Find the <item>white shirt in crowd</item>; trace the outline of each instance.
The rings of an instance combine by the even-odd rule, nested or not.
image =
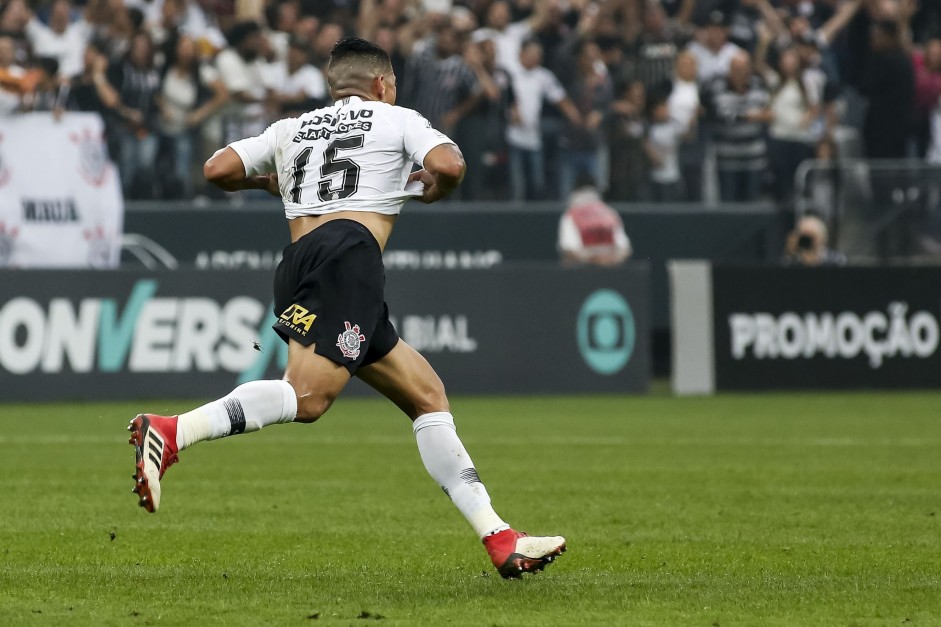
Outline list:
[[[235,119],[239,121],[238,130],[233,131],[231,136],[242,136],[258,133],[264,128],[265,116],[263,101],[267,94],[265,78],[268,63],[259,58],[247,63],[233,48],[227,48],[216,56],[216,68],[230,94],[247,93],[255,102],[245,103],[233,98],[225,108],[225,115],[229,118],[229,124],[235,124]]]
[[[775,73],[770,71],[766,78],[769,86],[772,90],[770,105],[774,118],[769,127],[769,135],[776,139],[803,142],[811,142],[816,139],[815,135],[816,127],[812,122],[802,127],[802,123],[809,109],[819,103],[820,97],[816,84],[812,81],[802,77],[803,84],[807,99],[805,104],[800,87],[795,80],[788,81],[775,93],[781,78]]]
[[[660,163],[652,165],[650,171],[650,177],[652,181],[662,184],[670,184],[679,182],[681,178],[679,166],[679,145],[688,128],[678,120],[671,119],[664,122],[653,122],[649,128],[647,138],[652,149],[660,159]]]
[[[196,108],[198,95],[198,86],[192,82],[190,75],[181,76],[172,68],[166,74],[161,90],[161,95],[164,101],[167,116],[163,121],[163,129],[167,134],[177,135],[189,130],[186,123],[186,116]],[[200,65],[198,76],[199,81],[207,87],[219,79],[219,74],[217,70],[208,64]]]
[[[247,177],[276,172],[288,219],[306,215],[319,215],[344,211],[359,211],[396,215],[408,198],[420,195],[420,191],[406,191],[405,186],[413,164],[422,164],[429,151],[439,145],[453,142],[414,110],[352,96],[295,118],[284,119],[273,124],[259,136],[234,142],[229,145],[241,157]],[[321,172],[332,172],[324,177]]]
[[[507,25],[502,32],[488,27],[481,28],[473,33],[473,40],[477,42],[488,39],[494,41],[496,52],[496,64],[508,71],[518,69],[520,65],[519,56],[522,43],[533,31],[528,21],[522,21]]]
[[[566,98],[566,92],[554,74],[546,68],[540,66],[527,70],[521,66],[510,72],[515,98],[515,102],[520,118],[520,124],[508,124],[506,135],[508,143],[515,147],[527,150],[540,150],[542,145],[540,118],[544,99],[556,104]]]
[[[307,64],[303,65],[293,74],[288,74],[288,67],[286,62],[269,63],[266,74],[266,84],[268,89],[285,96],[293,96],[300,94],[312,99],[323,99],[327,97],[327,85],[323,73],[313,65]]]
[[[226,38],[217,24],[214,16],[210,17],[198,3],[191,0],[186,0],[186,11],[179,29],[179,33],[197,40],[205,40],[216,49],[224,49],[227,45]],[[170,34],[165,31],[162,25],[164,0],[124,0],[125,7],[135,8],[141,11],[144,17],[144,21],[150,30],[156,41],[161,42],[166,40]]]
[[[82,19],[70,24],[63,33],[58,34],[34,17],[26,24],[25,31],[26,36],[30,43],[35,57],[53,57],[59,62],[59,75],[66,77],[72,77],[82,72],[85,47],[92,34],[92,27]]]
[[[700,85],[705,85],[718,77],[724,77],[728,75],[731,61],[736,54],[742,52],[741,48],[728,41],[719,51],[715,52],[697,41],[692,41],[686,48],[697,60],[697,80]]]
[[[700,106],[699,89],[696,83],[692,81],[685,81],[676,77],[673,88],[668,98],[667,104],[669,112],[671,118],[681,123],[687,131],[690,127],[692,122],[698,115],[698,111]]]

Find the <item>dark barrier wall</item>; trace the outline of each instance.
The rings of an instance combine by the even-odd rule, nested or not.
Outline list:
[[[535,261],[555,262],[558,221],[564,208],[561,204],[443,203],[430,207],[410,202],[404,209],[385,254],[386,266],[399,269],[486,268],[508,262]],[[668,288],[663,264],[670,259],[708,259],[716,261],[749,263],[776,262],[782,249],[787,218],[768,206],[721,206],[708,208],[659,205],[617,205],[634,248],[634,259],[651,263],[653,294],[653,327],[664,330],[669,327]],[[125,233],[144,235],[166,249],[183,267],[193,264],[202,269],[263,269],[275,266],[289,237],[281,206],[273,202],[236,208],[225,205],[202,208],[184,204],[148,203],[129,203],[125,219]],[[129,266],[134,260],[126,254],[125,260]]]
[[[941,383],[941,355],[939,351],[939,319],[941,311],[941,268],[738,268],[717,266],[712,268],[716,383],[718,389],[870,388],[938,387]]]
[[[179,272],[2,271],[0,280],[0,401],[23,400],[209,397],[222,395],[240,382],[263,377],[279,377],[286,359],[286,348],[269,327],[275,316],[270,310],[271,271],[231,271]],[[552,264],[505,265],[490,271],[389,271],[386,292],[396,328],[436,366],[451,393],[645,392],[649,378],[649,270],[643,263],[615,269],[564,269]]]

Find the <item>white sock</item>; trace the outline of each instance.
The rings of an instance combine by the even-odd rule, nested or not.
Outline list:
[[[442,488],[472,526],[481,539],[510,527],[493,510],[488,492],[480,480],[473,463],[458,436],[452,415],[446,411],[422,415],[412,423],[420,455],[428,473]]]
[[[177,446],[181,450],[201,441],[256,431],[270,424],[292,422],[297,415],[297,398],[294,388],[285,381],[279,380],[250,381],[239,386],[224,398],[214,401],[179,416],[177,428]]]

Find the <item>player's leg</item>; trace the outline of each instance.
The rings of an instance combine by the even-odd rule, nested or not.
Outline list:
[[[180,415],[177,427],[177,444],[181,450],[201,441],[252,432],[272,424],[290,422],[311,423],[324,414],[349,380],[350,374],[346,368],[316,353],[314,346],[305,346],[291,338],[288,349],[288,361],[283,380],[268,380],[248,382],[238,387],[227,396]]]
[[[242,384],[224,397],[177,416],[138,415],[127,428],[131,431],[130,443],[136,447],[135,491],[139,496],[139,504],[151,513],[159,509],[161,496],[160,481],[167,469],[177,461],[179,451],[201,441],[253,432],[273,424],[291,422],[314,422],[328,409],[350,378],[349,370],[316,353],[313,346],[305,346],[292,339],[289,343],[289,358],[284,380],[260,380]]]
[[[404,341],[399,341],[392,350],[381,359],[357,370],[357,376],[395,403],[412,421],[419,452],[426,469],[472,526],[485,545],[495,566],[503,577],[518,577],[521,573],[541,570],[565,549],[565,539],[560,537],[530,537],[515,531],[497,515],[492,506],[490,497],[466,449],[458,436],[443,384],[426,359]]]

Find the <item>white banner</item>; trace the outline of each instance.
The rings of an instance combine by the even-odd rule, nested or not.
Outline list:
[[[90,113],[67,113],[57,120],[47,113],[31,113],[0,118],[0,266],[23,268],[111,268],[119,265],[123,220],[123,200],[117,168],[109,161],[104,140],[104,125],[99,115]]]

